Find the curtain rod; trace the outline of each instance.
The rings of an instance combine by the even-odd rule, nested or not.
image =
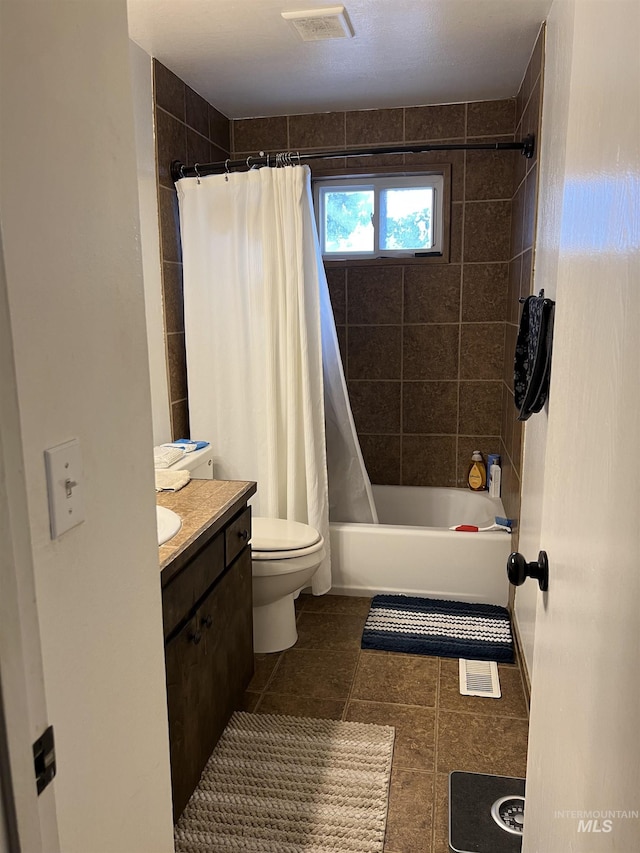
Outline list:
[[[243,159],[228,160],[206,164],[197,163],[190,167],[177,160],[171,162],[171,176],[174,182],[183,177],[199,177],[207,175],[228,172],[234,169],[247,169],[264,166],[284,166],[308,160],[384,155],[389,154],[420,153],[432,151],[475,150],[519,150],[524,157],[532,158],[535,150],[535,136],[529,133],[521,142],[470,143],[418,144],[404,146],[335,150],[301,153],[288,152],[275,154],[266,154],[262,152],[255,156],[251,155]]]

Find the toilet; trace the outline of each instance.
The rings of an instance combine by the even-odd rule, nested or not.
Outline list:
[[[297,640],[294,594],[309,583],[313,575],[325,557],[324,539],[316,529],[304,523],[282,519],[255,517],[252,521],[252,536],[251,543],[252,557],[254,650],[257,654],[281,651],[294,645]]]
[[[291,647],[297,641],[296,618],[294,600],[295,593],[307,585],[325,557],[324,539],[316,529],[304,523],[274,518],[254,517],[252,521],[252,568],[254,651],[260,653],[276,652]],[[170,470],[189,470],[193,479],[213,479],[213,449],[209,446],[204,449],[187,454],[177,462],[170,466]]]

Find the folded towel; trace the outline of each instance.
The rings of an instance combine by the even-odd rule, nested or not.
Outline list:
[[[162,445],[162,448],[166,448],[176,450],[176,449],[184,454],[188,453],[193,452],[197,449],[195,442],[176,441],[176,442],[167,443]]]
[[[188,452],[195,450],[199,450],[209,445],[208,441],[185,439],[178,439],[171,443],[171,446],[178,446],[176,447],[184,446],[184,449]]]
[[[166,446],[162,446],[154,447],[154,468],[159,469],[164,469],[169,467],[178,461],[184,458],[184,451],[177,447]]]
[[[191,477],[190,472],[185,470],[174,471],[162,470],[155,470],[155,485],[156,491],[168,490],[177,491],[184,487],[190,481]]]

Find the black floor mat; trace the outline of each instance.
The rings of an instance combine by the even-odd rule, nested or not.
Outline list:
[[[491,814],[491,807],[499,799],[513,795],[517,797],[524,797],[525,787],[525,779],[454,771],[449,775],[449,842],[451,850],[455,853],[520,853],[522,842],[522,836],[511,833],[501,828]],[[505,802],[506,811],[511,814],[511,820],[515,827],[519,825],[520,800],[516,799],[513,803]]]

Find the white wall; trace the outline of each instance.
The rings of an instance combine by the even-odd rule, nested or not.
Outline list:
[[[129,853],[173,850],[160,588],[155,533],[155,498],[151,460],[152,426],[139,235],[137,183],[125,0],[94,0],[88,3],[24,0],[18,3],[3,3],[1,57],[2,136],[0,186],[0,211],[14,349],[29,517],[49,717],[56,731],[58,774],[54,783],[61,848],[67,853]],[[77,435],[80,439],[84,460],[86,521],[54,542],[50,541],[43,450]]]
[[[534,280],[534,293],[544,289],[547,297],[556,299],[559,252],[563,212],[564,174],[567,142],[573,35],[574,3],[554,3],[547,21],[544,68],[543,105],[539,162],[539,185]],[[550,400],[541,412],[531,417],[525,424],[519,549],[528,560],[535,560],[543,547],[540,542],[548,416]],[[529,677],[533,682],[533,660],[536,612],[539,591],[536,583],[528,582],[517,589],[515,599],[515,620],[522,645]]]
[[[140,216],[140,231],[142,255],[151,394],[153,433],[154,446],[171,441],[170,410],[167,368],[167,359],[162,298],[162,281],[158,221],[157,174],[154,136],[152,58],[134,42],[130,41],[131,71],[134,111]]]

